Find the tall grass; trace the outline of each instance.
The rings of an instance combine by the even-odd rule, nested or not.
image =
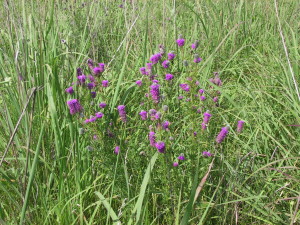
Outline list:
[[[2,157],[33,88],[37,88],[36,97],[28,106],[0,168],[0,222],[6,224],[206,224],[300,224],[299,204],[300,200],[299,169],[300,127],[290,126],[300,124],[300,105],[292,75],[299,84],[299,15],[300,5],[295,1],[278,1],[278,13],[289,59],[286,57],[273,1],[234,1],[175,0],[151,1],[20,1],[4,0],[0,9],[1,40],[0,68],[0,114],[0,148]],[[132,84],[141,77],[138,70],[157,49],[158,44],[164,44],[168,50],[178,51],[175,42],[178,34],[183,34],[188,44],[200,39],[201,66],[192,68],[189,75],[205,85],[214,71],[220,71],[224,84],[219,108],[215,111],[216,124],[210,129],[215,133],[226,123],[242,119],[247,121],[244,132],[239,136],[232,128],[230,137],[222,148],[208,144],[202,139],[196,140],[185,135],[189,128],[200,130],[201,123],[196,115],[193,124],[188,124],[190,113],[183,103],[177,104],[176,94],[169,105],[174,127],[184,124],[176,132],[174,152],[186,152],[187,160],[177,168],[168,167],[168,158],[148,150],[145,132],[141,126],[123,127],[118,134],[126,151],[117,157],[112,157],[111,140],[105,140],[105,144],[95,144],[93,152],[85,150],[90,143],[89,134],[79,135],[82,124],[68,113],[66,102],[68,98],[64,91],[76,78],[76,68],[84,66],[88,57],[108,65],[105,75],[112,85],[106,94],[111,101],[110,119],[117,120],[116,105],[126,103],[131,104],[130,112],[138,112],[142,95]],[[198,156],[204,149],[217,152],[213,166],[195,202],[196,187],[208,171],[211,159]],[[182,53],[177,59],[181,79],[188,74],[181,62]],[[126,130],[135,129],[136,140],[126,136]],[[146,150],[146,156],[140,153]]]

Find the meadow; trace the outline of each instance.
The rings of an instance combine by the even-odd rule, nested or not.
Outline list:
[[[192,0],[146,0],[142,1],[84,0],[2,0],[0,9],[0,224],[83,224],[87,225],[118,224],[181,224],[215,225],[242,224],[300,224],[300,104],[299,85],[300,3],[296,0]]]

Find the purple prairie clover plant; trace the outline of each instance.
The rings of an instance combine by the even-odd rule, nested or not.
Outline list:
[[[96,92],[91,92],[91,97],[94,98],[96,97]]]
[[[94,67],[94,63],[92,59],[88,59],[87,62],[88,65],[91,71],[93,71]]]
[[[101,102],[99,105],[99,107],[103,109],[104,108],[108,105],[104,102]]]
[[[127,118],[125,108],[127,106],[123,105],[119,105],[117,108],[119,112],[119,115],[122,121],[125,123],[127,122]]]
[[[166,74],[165,79],[169,81],[173,79],[175,77],[171,74]]]
[[[95,77],[91,75],[88,76],[88,77],[91,82],[95,82]]]
[[[160,99],[160,93],[159,89],[160,85],[156,84],[152,84],[150,87],[150,91],[152,98],[153,102],[155,103],[159,103]]]
[[[137,86],[142,86],[142,81],[140,80],[138,80],[135,82]]]
[[[78,100],[76,99],[72,99],[68,101],[67,100],[67,104],[69,108],[71,116],[72,114],[73,116],[73,114],[81,112],[83,109]]]
[[[216,138],[216,142],[220,144],[225,138],[228,134],[229,130],[229,126],[226,126],[222,128],[220,132]]]
[[[142,120],[147,120],[147,115],[148,115],[147,111],[143,110],[138,114],[140,115]]]
[[[148,135],[149,141],[151,146],[156,147],[156,136],[155,132],[151,131],[150,131]]]
[[[159,82],[159,81],[155,79],[151,81],[155,84],[158,84]]]
[[[118,155],[120,151],[120,147],[118,146],[116,146],[114,150],[114,152],[117,156]]]
[[[216,104],[218,101],[218,97],[214,97],[213,100]]]
[[[162,124],[162,128],[165,130],[169,130],[170,122],[168,121],[164,121]]]
[[[200,94],[203,94],[204,92],[203,88],[202,90],[201,88],[199,91]]]
[[[183,154],[181,154],[177,157],[179,161],[180,159],[181,161],[185,160],[185,158]]]
[[[198,48],[199,42],[197,39],[194,43],[192,43],[191,47],[194,51],[195,50]]]
[[[203,123],[201,124],[201,128],[203,131],[207,129],[207,124]]]
[[[211,117],[211,113],[210,115],[209,111],[208,111],[204,113],[203,116],[203,122],[204,124],[208,124]]]
[[[153,120],[151,121],[156,120],[156,115],[157,111],[154,109],[150,109],[149,111],[150,119]]]
[[[237,126],[237,132],[240,133],[242,132],[245,121],[239,120]]]
[[[200,100],[203,101],[207,100],[206,99],[206,97],[204,96],[200,96]]]
[[[109,83],[109,81],[107,80],[103,80],[102,83],[103,88],[104,87],[108,87]]]
[[[165,68],[169,68],[170,62],[171,61],[166,60],[164,62],[163,60],[162,66]]]
[[[202,154],[204,157],[211,157],[213,155],[208,151],[203,151]]]
[[[70,94],[73,94],[74,92],[74,90],[72,86],[71,86],[67,88],[66,87],[65,91]]]
[[[158,110],[155,115],[155,119],[158,120],[161,118],[161,114]]]
[[[197,63],[201,62],[202,61],[202,57],[201,59],[198,54],[195,54],[194,58],[194,62]]]
[[[179,97],[178,95],[178,100],[181,100],[185,97],[181,95]]]
[[[158,152],[163,153],[165,153],[165,143],[161,141],[159,143],[158,141],[155,145],[155,146],[158,151]]]
[[[89,83],[87,84],[87,88],[91,90],[92,89],[96,87],[94,86],[96,86],[94,82]]]
[[[170,52],[169,54],[168,52],[168,60],[170,60],[170,61],[174,59],[176,55],[175,56],[174,52]]]
[[[162,56],[161,53],[156,53],[158,54],[155,54],[150,57],[150,61],[154,64],[158,63],[161,59]]]
[[[184,46],[185,42],[185,39],[181,36],[183,35],[179,35],[178,39],[176,41],[177,45],[180,47]]]
[[[148,75],[145,67],[141,67],[140,69],[140,73],[143,75]]]
[[[86,76],[83,74],[78,76],[77,76],[79,83],[80,84],[84,84],[86,80]]]
[[[193,132],[193,135],[196,137],[197,136],[197,132],[195,132],[197,131]]]
[[[93,69],[93,73],[96,75],[98,75],[104,72],[105,70],[105,65],[106,64],[102,63],[97,64],[100,65],[98,67],[94,67]]]
[[[194,83],[198,86],[201,84],[199,83],[201,82],[197,81]]]
[[[99,119],[103,117],[105,115],[101,112],[97,112],[95,115],[96,118]]]
[[[173,162],[173,167],[178,167],[179,163],[177,162]]]
[[[83,75],[82,68],[77,68],[77,76]]]
[[[190,90],[190,86],[188,84],[184,83],[179,85],[181,89],[187,92],[191,91]]]

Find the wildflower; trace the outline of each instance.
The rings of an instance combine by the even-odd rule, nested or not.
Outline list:
[[[165,130],[169,130],[169,128],[170,122],[168,121],[164,121],[162,124],[162,128]]]
[[[67,88],[66,89],[65,91],[70,94],[73,94],[74,92],[74,90],[72,86],[71,86]]]
[[[202,154],[204,157],[211,157],[213,155],[211,153],[207,151],[203,151]]]
[[[156,119],[155,116],[157,112],[155,109],[151,109],[150,108],[149,113],[151,120],[155,120]]]
[[[192,43],[191,47],[194,51],[195,50],[198,48],[199,41],[197,40],[196,39],[195,43]]]
[[[158,120],[161,118],[161,114],[158,110],[155,115],[155,119]]]
[[[82,71],[82,69],[81,68],[77,68],[77,76],[79,76],[83,74]]]
[[[194,83],[198,86],[201,84],[199,83],[201,82],[197,81]]]
[[[88,59],[87,62],[88,65],[91,70],[93,70],[94,66],[94,63],[92,59]]]
[[[155,54],[150,57],[150,61],[154,64],[158,63],[161,59],[162,55],[160,53],[156,53],[158,54]]]
[[[179,35],[179,37],[176,41],[178,46],[180,47],[184,46],[185,42],[185,39],[182,38],[182,35]]]
[[[104,102],[101,102],[99,105],[100,108],[104,108],[108,105]]]
[[[186,80],[191,81],[192,81],[193,78],[191,77],[187,77]]]
[[[177,97],[179,98],[177,99],[182,100],[183,98],[183,96],[181,95]]]
[[[142,120],[146,120],[147,118],[147,113],[148,115],[147,111],[142,110],[139,114],[140,115]]]
[[[203,94],[204,92],[203,88],[202,90],[201,88],[199,91],[200,94]]]
[[[165,79],[167,80],[171,80],[175,77],[171,74],[166,74]]]
[[[179,85],[181,89],[187,92],[191,91],[190,90],[190,86],[187,84],[184,83]]]
[[[213,100],[214,102],[218,102],[218,97],[214,97]]]
[[[96,75],[98,75],[104,72],[105,70],[105,64],[103,63],[99,63],[99,65],[98,63],[99,67],[94,67],[93,69],[93,73]]]
[[[151,131],[150,131],[148,136],[149,138],[150,144],[151,146],[156,147],[156,139],[155,132]]]
[[[146,69],[151,70],[153,65],[152,63],[146,63]]]
[[[86,76],[82,74],[82,75],[77,76],[79,83],[81,84],[85,83],[86,79]]]
[[[109,81],[107,80],[103,80],[102,83],[103,88],[104,87],[108,87]]]
[[[163,61],[162,65],[164,68],[168,68],[170,63],[170,61],[166,60],[164,61]]]
[[[91,97],[94,98],[96,97],[96,92],[91,92]]]
[[[67,102],[70,112],[71,116],[72,115],[78,112],[81,112],[83,109],[78,100],[76,99],[72,99],[68,101]]]
[[[90,75],[89,76],[89,80],[92,82],[96,81],[95,80],[94,76]]]
[[[97,119],[101,118],[105,115],[101,112],[97,112],[95,115]]]
[[[119,105],[117,108],[119,112],[119,115],[121,119],[124,123],[127,122],[127,118],[125,109],[125,105]]]
[[[93,81],[92,83],[88,83],[87,85],[88,89],[93,89],[95,87],[95,83]]]
[[[158,141],[155,145],[156,149],[157,147],[158,152],[163,153],[165,153],[165,143],[161,141],[159,143]]]
[[[159,89],[160,85],[156,84],[152,84],[150,87],[150,91],[152,98],[154,102],[155,103],[159,103],[160,99],[160,94]]]
[[[203,101],[207,100],[206,99],[206,97],[204,96],[200,96],[200,100]]]
[[[168,60],[170,60],[170,61],[174,59],[176,55],[175,56],[174,52],[170,52],[169,54],[168,52]]]
[[[98,136],[97,135],[93,135],[93,139],[96,140],[98,139]]]
[[[196,136],[197,136],[197,132],[193,132],[193,135]]]
[[[183,154],[180,154],[178,157],[178,159],[183,161],[184,159],[185,161],[185,158]]]
[[[136,83],[137,84],[135,85],[142,86],[142,81],[141,80],[137,80]]]
[[[208,124],[210,119],[211,115],[209,112],[209,111],[206,112],[202,115],[204,116],[203,121],[204,124]]]
[[[195,54],[194,58],[194,62],[197,63],[201,62],[202,61],[202,57],[201,59],[198,54]]]
[[[159,81],[155,79],[151,81],[154,83],[157,84],[159,83]]]
[[[89,120],[89,122],[93,122],[96,121],[97,117],[95,117],[91,116]]]
[[[177,162],[173,162],[173,167],[178,167],[179,163]]]
[[[120,150],[120,147],[118,146],[116,146],[114,152],[117,156],[118,155]]]
[[[141,74],[144,75],[148,75],[145,67],[141,67],[140,70]]]
[[[237,131],[239,133],[241,133],[243,129],[243,124],[244,126],[245,121],[240,120],[239,122],[238,120]]]
[[[217,137],[216,140],[217,143],[221,143],[225,138],[227,135],[229,131],[229,127],[227,126],[225,127],[223,127]]]
[[[203,131],[206,130],[207,126],[207,124],[203,123],[202,122],[201,127]]]

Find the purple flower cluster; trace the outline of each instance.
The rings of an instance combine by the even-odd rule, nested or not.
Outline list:
[[[150,61],[154,64],[158,63],[161,59],[162,57],[161,53],[156,53],[158,54],[155,54],[150,57]]]
[[[159,103],[160,99],[160,93],[159,89],[160,85],[156,84],[152,84],[150,87],[150,93],[152,97],[154,103]]]
[[[72,114],[73,116],[73,114],[81,112],[83,109],[78,100],[76,99],[72,99],[68,101],[67,100],[67,104],[69,108],[71,116]]]
[[[217,137],[216,140],[217,143],[221,143],[225,138],[228,134],[229,130],[229,127],[227,126],[225,127],[223,127]]]
[[[119,105],[117,108],[119,112],[119,115],[122,121],[125,123],[127,122],[127,117],[125,109],[125,105]]]
[[[185,91],[188,92],[190,91],[190,86],[188,84],[184,83],[183,83],[179,85],[180,88]]]

